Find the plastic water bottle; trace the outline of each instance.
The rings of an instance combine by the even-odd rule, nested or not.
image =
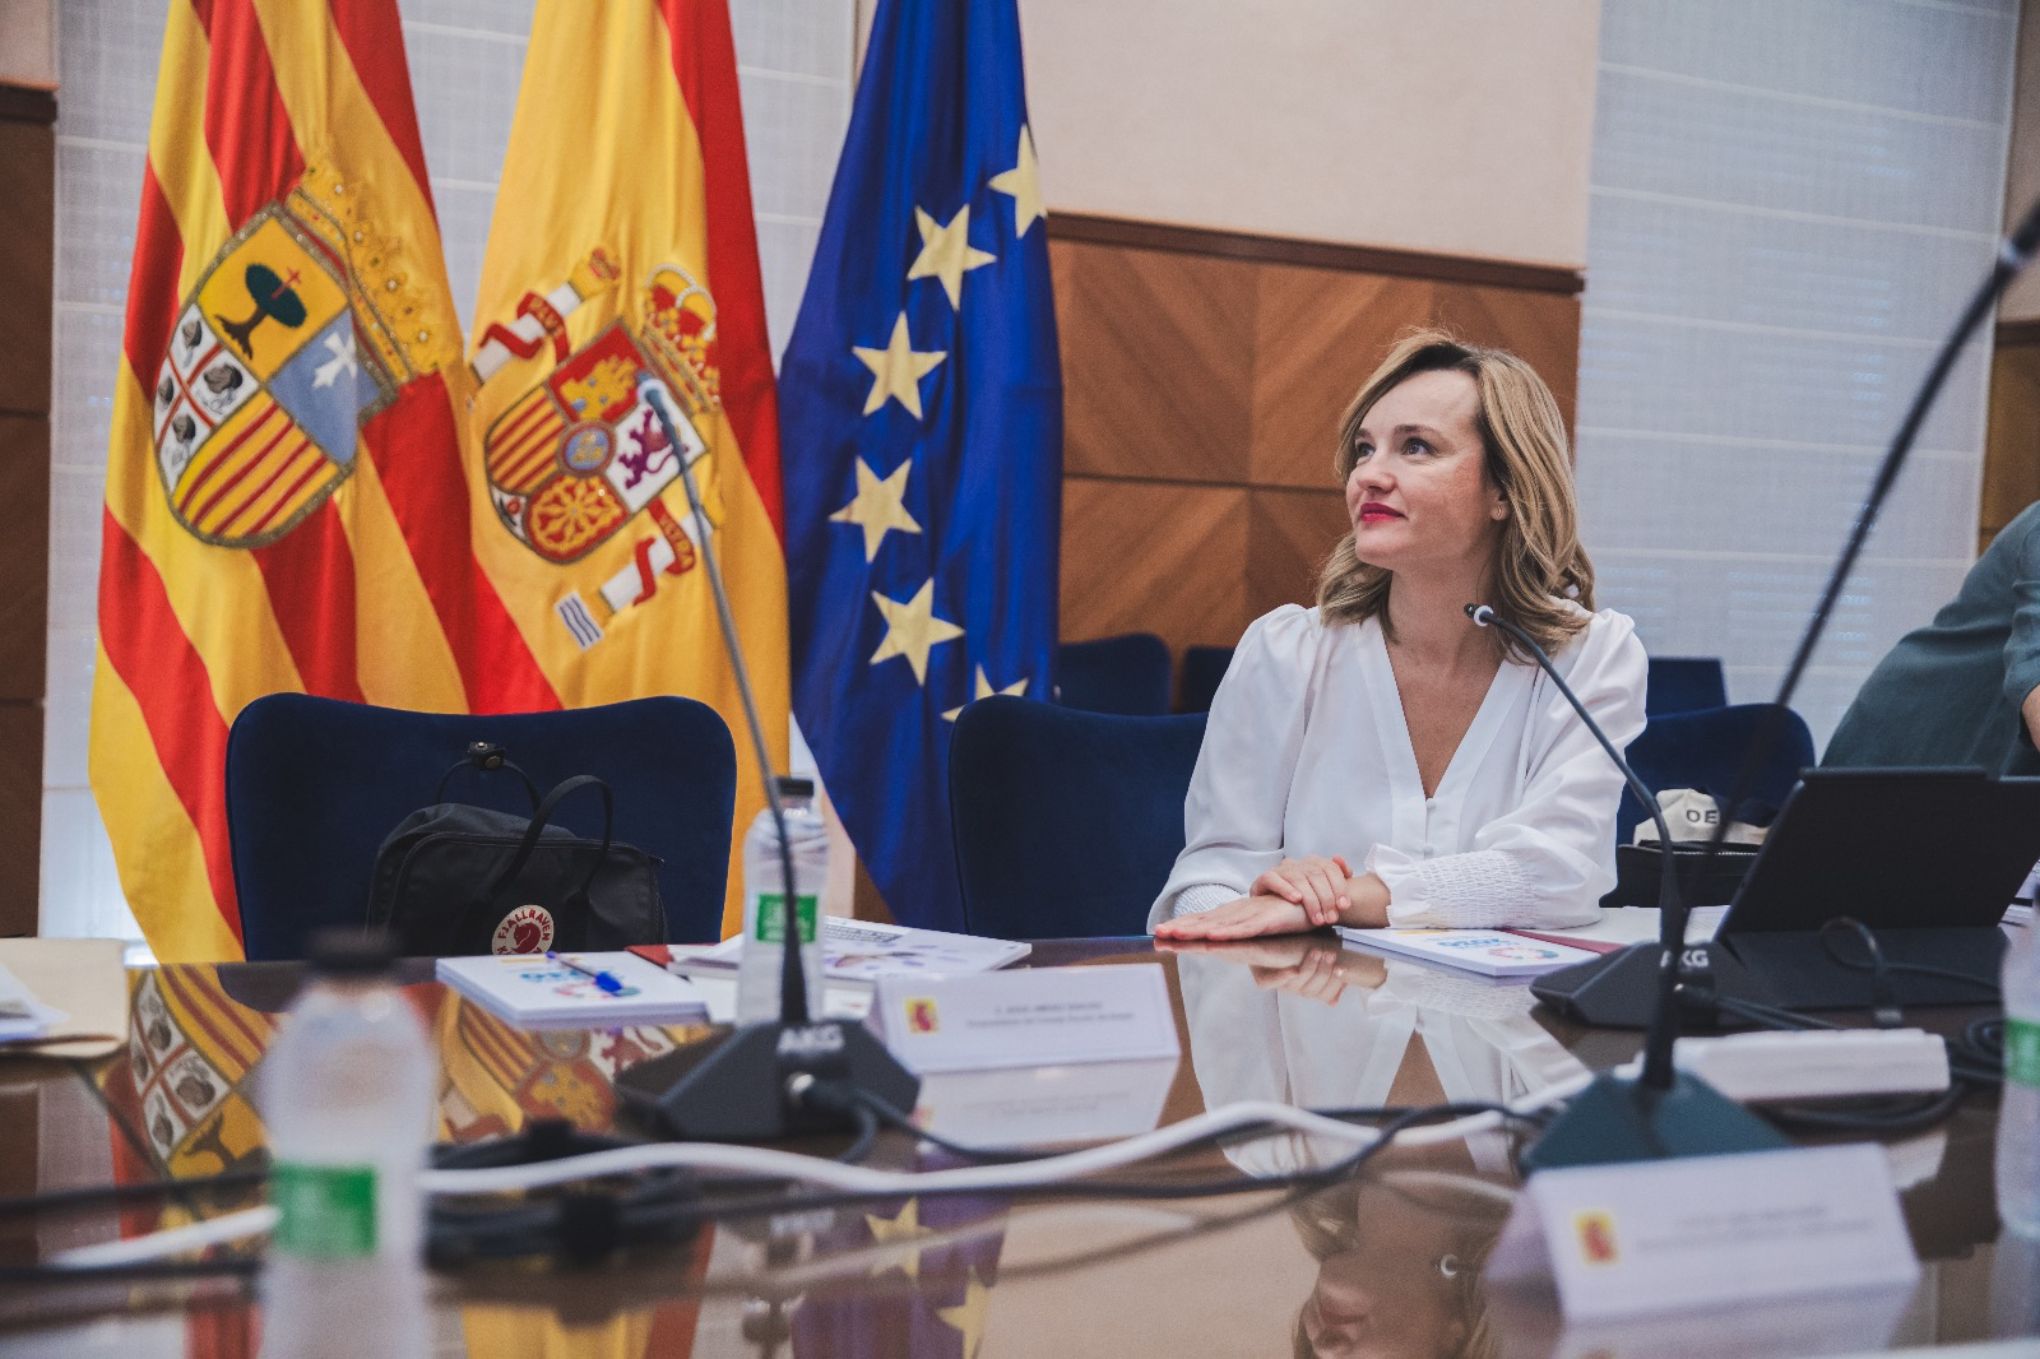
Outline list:
[[[762,809],[747,832],[743,847],[744,887],[743,947],[740,954],[736,1018],[739,1024],[779,1019],[784,935],[784,904],[781,892],[783,871],[774,821],[769,807]],[[814,806],[814,784],[810,779],[781,777],[776,782],[784,812],[801,938],[801,951],[811,1017],[820,1017],[823,997],[822,952],[819,941],[820,900],[827,875],[828,837],[825,823]]]
[[[314,943],[313,978],[293,1007],[263,1065],[258,1093],[272,1156],[271,1198],[280,1213],[264,1274],[262,1354],[277,1357],[429,1354],[427,1283],[423,1260],[424,1210],[417,1180],[433,1130],[435,1063],[418,1018],[387,978],[392,953],[386,940],[356,935],[323,935]]]
[[[1996,1191],[1999,1214],[2006,1228],[2024,1237],[2040,1237],[2040,924],[2010,930],[2012,941],[2005,960],[2001,989],[2006,1014],[2004,1079],[1998,1124],[1996,1158]]]

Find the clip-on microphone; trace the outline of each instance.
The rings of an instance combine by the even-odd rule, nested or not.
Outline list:
[[[919,1082],[863,1025],[839,1020],[812,1020],[802,963],[795,881],[783,810],[701,494],[658,383],[650,372],[639,372],[638,389],[677,456],[698,539],[777,836],[782,879],[783,931],[780,1019],[740,1026],[725,1036],[690,1045],[620,1071],[613,1082],[625,1105],[661,1132],[674,1138],[736,1141],[769,1140],[795,1134],[852,1130],[854,1121],[840,1102],[808,1098],[817,1080],[859,1087],[896,1108],[911,1109],[918,1098]]]
[[[1477,626],[1500,628],[1525,649],[1546,673],[1648,811],[1666,848],[1661,871],[1657,998],[1646,1040],[1642,1072],[1634,1080],[1605,1073],[1598,1075],[1519,1159],[1526,1169],[1776,1149],[1791,1145],[1781,1133],[1702,1081],[1675,1068],[1672,1052],[1679,1028],[1676,992],[1689,915],[1681,893],[1670,833],[1656,799],[1621,755],[1534,638],[1486,605],[1467,604],[1464,611]]]

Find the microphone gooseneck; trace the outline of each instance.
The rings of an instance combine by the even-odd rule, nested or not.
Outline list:
[[[782,872],[783,946],[781,977],[781,1021],[791,1025],[807,1024],[810,1012],[801,955],[801,943],[794,877],[784,811],[756,703],[717,556],[711,542],[712,529],[692,467],[687,459],[660,385],[649,372],[640,371],[637,381],[638,394],[652,411],[677,460],[718,613],[721,631],[737,684],[756,763],[774,824]]]
[[[1557,669],[1544,649],[1523,628],[1498,614],[1490,605],[1468,603],[1463,610],[1476,626],[1500,628],[1526,650],[1546,673],[1625,780],[1629,791],[1641,802],[1657,829],[1661,844],[1660,929],[1661,960],[1658,1003],[1647,1031],[1641,1083],[1654,1090],[1669,1090],[1674,1082],[1673,1046],[1678,1030],[1676,995],[1679,956],[1685,942],[1688,914],[1678,882],[1676,861],[1669,829],[1655,796],[1640,779]]]
[[[784,920],[780,1020],[741,1025],[724,1036],[677,1048],[618,1072],[614,1083],[625,1107],[664,1135],[685,1140],[757,1141],[807,1133],[847,1131],[869,1121],[869,1112],[856,1102],[861,1093],[895,1107],[913,1108],[920,1082],[863,1024],[813,1018],[805,983],[794,875],[785,817],[699,487],[683,455],[680,468],[717,611],[778,840]],[[681,446],[664,391],[650,373],[640,372],[637,388],[677,453]]]
[[[1991,315],[2000,296],[2040,248],[2040,199],[2033,201],[2017,225],[2000,243],[1989,273],[1975,291],[1934,360],[1886,452],[1783,677],[1771,712],[1757,727],[1728,799],[1701,856],[1696,880],[1705,881],[1726,840],[1731,814],[1752,793],[1766,758],[1779,739],[1787,710],[1865,543],[1929,413],[1966,343]]]

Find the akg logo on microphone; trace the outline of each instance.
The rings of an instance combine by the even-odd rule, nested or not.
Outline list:
[[[1683,970],[1696,971],[1707,971],[1711,966],[1711,958],[1708,950],[1703,947],[1692,947],[1683,950],[1680,957],[1680,965]]]
[[[778,1039],[777,1053],[781,1058],[790,1056],[806,1058],[835,1055],[844,1049],[844,1038],[840,1027],[833,1025],[819,1025],[802,1028],[789,1028],[782,1031]]]

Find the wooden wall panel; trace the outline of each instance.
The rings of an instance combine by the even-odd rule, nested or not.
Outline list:
[[[1065,480],[1061,561],[1062,635],[1074,639],[1148,630],[1166,638],[1175,649],[1194,644],[1231,645],[1246,617],[1242,565],[1248,554],[1248,492],[1243,488],[1069,478]]]
[[[1252,346],[1244,338],[1251,328],[1256,269],[1246,263],[1070,243],[1054,251],[1054,273],[1064,386],[1066,474],[1231,481],[1249,429]]]
[[[54,138],[50,123],[54,118],[54,102],[47,92],[0,87],[0,167],[5,167],[6,181],[0,196],[0,280],[5,280],[5,306],[0,308],[0,411],[47,413],[51,386],[50,324],[54,276]]]
[[[40,702],[44,695],[49,544],[50,426],[47,416],[0,412],[0,505],[9,506],[9,527],[0,536],[0,636],[8,639],[0,651],[0,702]],[[40,785],[39,768],[34,782]]]
[[[37,931],[40,869],[39,845],[42,787],[44,718],[40,702],[0,704],[0,936],[34,935]]]
[[[1286,601],[1310,602],[1319,564],[1349,525],[1330,464],[1339,415],[1400,331],[1432,323],[1520,354],[1547,378],[1570,421],[1577,379],[1581,277],[1574,271],[1060,215],[1049,219],[1064,381],[1066,435],[1061,608],[1063,637],[1073,640],[1133,631],[1156,632],[1179,655],[1187,645],[1231,645],[1250,620]]]
[[[2019,512],[2040,498],[2040,323],[2029,322],[2000,325],[1992,363],[1985,459],[1979,525],[1979,551]]]
[[[1433,281],[1297,267],[1269,267],[1262,282],[1256,312],[1252,439],[1246,473],[1253,484],[1322,488],[1335,486],[1332,465],[1338,422],[1348,404],[1400,332],[1427,322],[1435,310],[1439,286]]]
[[[1256,488],[1250,491],[1245,593],[1248,620],[1289,601],[1308,605],[1314,602],[1318,572],[1333,547],[1350,529],[1343,493],[1337,490],[1303,491]]]
[[[0,655],[0,935],[34,934],[38,928],[49,522],[51,369],[55,202],[54,99],[49,91],[0,85],[0,164],[7,176],[0,198],[0,395],[0,504],[7,505],[9,528],[0,537],[0,634],[8,640]]]
[[[1434,320],[1472,343],[1509,349],[1530,364],[1551,388],[1570,430],[1575,415],[1580,327],[1580,302],[1575,296],[1484,286],[1440,286]]]

